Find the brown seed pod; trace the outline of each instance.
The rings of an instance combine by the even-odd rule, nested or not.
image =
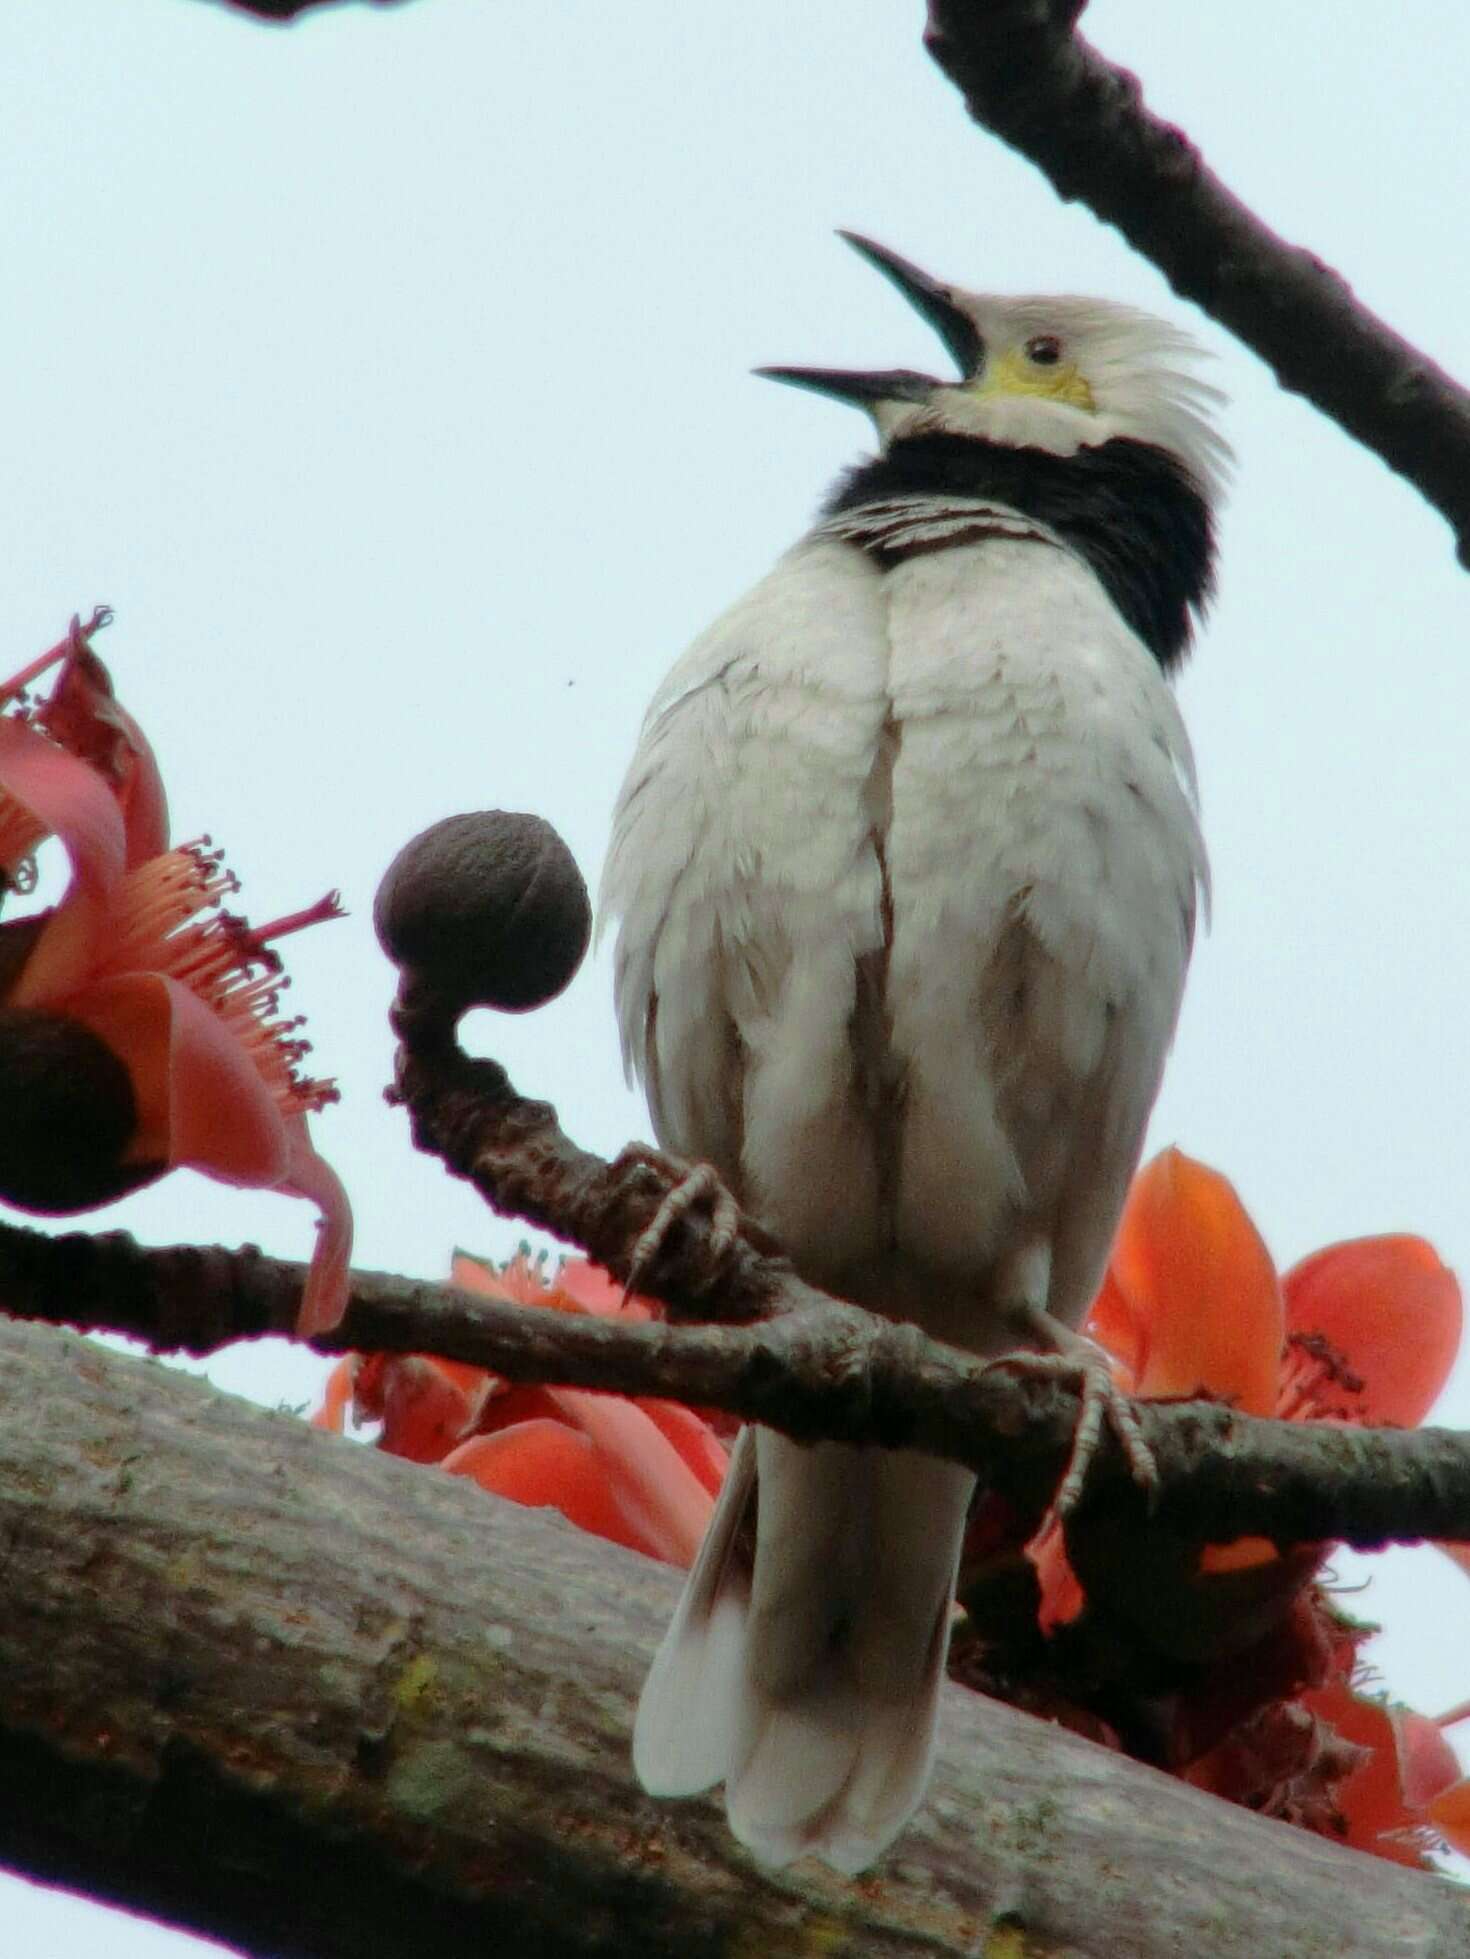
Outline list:
[[[67,1214],[112,1201],[163,1173],[163,1165],[121,1161],[136,1129],[137,1111],[131,1079],[124,1063],[100,1037],[80,1021],[36,1008],[0,1009],[0,1198],[21,1208],[45,1215]]]
[[[547,821],[532,814],[492,811],[448,817],[421,833],[400,851],[377,888],[373,922],[382,948],[406,975],[427,983],[456,1014],[478,1004],[517,1013],[545,1004],[567,987],[584,957],[590,937],[591,908],[585,882],[566,844]]]

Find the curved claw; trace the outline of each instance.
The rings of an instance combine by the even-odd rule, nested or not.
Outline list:
[[[1034,1378],[1061,1380],[1076,1386],[1082,1400],[1067,1465],[1055,1495],[1036,1533],[1038,1538],[1070,1515],[1079,1501],[1106,1422],[1110,1424],[1123,1451],[1134,1481],[1152,1501],[1160,1485],[1157,1463],[1129,1397],[1118,1386],[1103,1355],[1077,1336],[1077,1345],[1064,1352],[1012,1354],[1000,1357],[991,1365],[1011,1367]]]
[[[717,1276],[738,1238],[740,1217],[738,1204],[711,1165],[697,1164],[665,1195],[654,1216],[633,1247],[628,1278],[624,1290],[624,1303],[637,1289],[641,1277],[661,1252],[672,1230],[695,1209],[703,1206],[709,1209],[710,1221],[704,1247],[707,1279],[701,1290]]]

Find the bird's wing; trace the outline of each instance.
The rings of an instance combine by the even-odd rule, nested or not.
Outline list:
[[[700,638],[669,676],[653,702],[618,802],[600,900],[603,922],[618,919],[614,982],[625,1060],[645,1086],[659,1141],[686,1156],[710,1160],[799,1249],[810,1205],[802,1202],[813,1146],[827,1168],[871,1185],[871,1140],[851,1097],[850,1027],[858,961],[882,942],[882,886],[866,795],[886,712],[886,617],[878,575],[857,550],[833,540],[809,539]],[[791,1208],[766,1202],[796,1179]]]

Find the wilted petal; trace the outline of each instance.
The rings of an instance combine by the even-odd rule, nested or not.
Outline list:
[[[1333,1380],[1326,1412],[1371,1425],[1418,1426],[1443,1388],[1459,1346],[1463,1327],[1460,1285],[1429,1244],[1419,1237],[1398,1235],[1367,1238],[1326,1247],[1299,1263],[1283,1280],[1287,1326],[1292,1333],[1322,1336],[1362,1385],[1361,1391]]]
[[[54,738],[88,763],[105,779],[123,817],[128,867],[136,865],[168,849],[167,799],[153,752],[136,721],[116,700],[107,668],[80,637],[39,717]]]
[[[1134,1180],[1109,1265],[1116,1292],[1108,1298],[1106,1312],[1125,1315],[1137,1369],[1134,1392],[1147,1397],[1184,1396],[1204,1391],[1251,1413],[1266,1414],[1274,1410],[1283,1328],[1282,1300],[1270,1255],[1229,1181],[1215,1171],[1171,1148],[1152,1161]]]

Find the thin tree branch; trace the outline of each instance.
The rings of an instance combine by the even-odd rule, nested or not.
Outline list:
[[[1184,134],[1146,110],[1136,77],[1107,61],[1071,29],[1082,7],[1049,0],[931,0],[926,46],[963,95],[971,116],[1040,167],[1063,199],[1084,202],[1160,268],[1176,291],[1208,312],[1269,364],[1283,387],[1304,396],[1415,486],[1454,527],[1461,562],[1470,567],[1470,394],[1358,301],[1342,277],[1313,254],[1283,241],[1219,181]]]
[[[506,1377],[673,1398],[767,1424],[797,1437],[917,1448],[967,1463],[1025,1516],[1044,1510],[1067,1461],[1077,1414],[1077,1396],[1062,1383],[1029,1380],[817,1292],[797,1308],[749,1327],[619,1323],[525,1308],[426,1282],[358,1271],[346,1320],[333,1334],[312,1343],[321,1351],[430,1352],[485,1367]],[[1163,1483],[1151,1528],[1200,1541],[1259,1534],[1285,1544],[1337,1539],[1365,1548],[1426,1538],[1470,1539],[1470,1439],[1443,1430],[1396,1431],[1266,1421],[1206,1402],[1137,1404]],[[14,1315],[133,1336],[157,1350],[208,1352],[235,1340],[292,1331],[306,1267],[246,1248],[142,1248],[125,1234],[51,1236],[0,1225],[0,1297]],[[1086,1515],[1136,1516],[1141,1500],[1119,1450],[1106,1446],[1090,1474]],[[482,1106],[477,1134],[529,1107],[541,1141],[556,1124],[546,1104],[521,1104],[505,1083],[505,1100]],[[574,1176],[567,1212],[557,1205],[544,1154],[537,1152],[541,1218],[566,1222],[590,1179]],[[575,1165],[597,1164],[616,1184],[616,1171],[560,1138]],[[418,1079],[420,1115],[430,1098]],[[447,1091],[457,1109],[463,1088]]]
[[[554,1959],[714,1959],[715,1954],[849,1952],[873,1959],[1030,1951],[1150,1959],[1186,1952],[1231,1959],[1331,1948],[1345,1959],[1464,1951],[1470,1941],[1470,1893],[1252,1814],[962,1688],[945,1689],[942,1753],[930,1798],[886,1865],[857,1885],[805,1863],[775,1874],[753,1866],[729,1836],[718,1802],[655,1803],[636,1788],[627,1751],[634,1696],[681,1576],[538,1513],[216,1394],[204,1384],[42,1327],[0,1324],[0,1860],[41,1880],[79,1888],[274,1959],[481,1959],[490,1952]]]

